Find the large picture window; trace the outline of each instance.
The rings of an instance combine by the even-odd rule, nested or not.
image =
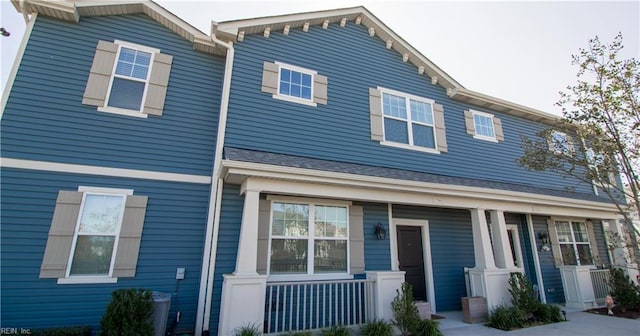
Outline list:
[[[563,263],[565,265],[593,265],[594,263],[586,224],[584,222],[572,221],[556,221],[555,225]]]
[[[273,202],[271,212],[272,220],[270,234],[270,260],[269,273],[273,275],[280,274],[310,274],[333,273],[348,273],[349,218],[347,206],[296,203]]]
[[[427,99],[387,90],[382,90],[382,110],[384,118],[384,141],[391,142],[416,147],[431,149],[436,150],[436,142],[433,109],[433,101]]]

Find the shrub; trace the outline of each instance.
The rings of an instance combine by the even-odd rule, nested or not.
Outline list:
[[[236,336],[258,336],[262,335],[262,333],[260,329],[257,325],[253,324],[249,324],[249,325],[244,326],[237,329],[234,334]]]
[[[439,322],[434,320],[421,320],[414,326],[414,330],[412,331],[412,335],[417,336],[443,336],[443,335],[439,328]]]
[[[334,325],[334,326],[322,330],[321,333],[322,336],[351,336],[352,334],[352,330],[344,326],[338,326]]]
[[[512,307],[498,306],[488,316],[486,325],[495,328],[507,331],[518,328],[524,327],[527,320],[527,313],[524,312],[516,307]]]
[[[365,323],[360,329],[360,334],[363,336],[393,336],[393,331],[392,326],[388,323],[382,320],[377,320]]]
[[[43,329],[37,329],[31,331],[31,335],[36,336],[91,336],[91,326],[72,326],[70,327],[63,327]]]
[[[145,289],[120,289],[113,292],[111,301],[108,305],[100,323],[103,335],[112,336],[133,336],[152,335],[154,330],[151,317],[153,313],[152,291]]]
[[[393,323],[400,331],[403,336],[410,335],[411,331],[415,329],[416,324],[420,322],[418,310],[413,300],[412,287],[408,282],[404,282],[401,287],[401,291],[397,290],[397,294],[391,304],[394,317]]]
[[[285,334],[287,336],[311,336],[314,334],[310,331],[290,331]]]
[[[533,315],[537,321],[544,323],[551,323],[560,322],[564,320],[561,314],[561,311],[559,307],[554,305],[548,304],[543,304],[539,303],[533,312]]]
[[[616,268],[612,268],[610,271],[610,278],[609,283],[611,290],[610,294],[622,312],[627,310],[640,311],[640,287],[635,285],[628,276],[625,275],[622,269]]]
[[[510,274],[509,283],[509,291],[512,297],[512,302],[513,306],[528,314],[532,314],[535,311],[539,304],[534,292],[532,283],[520,272],[514,272]]]

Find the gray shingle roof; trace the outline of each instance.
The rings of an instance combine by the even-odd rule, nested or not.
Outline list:
[[[403,180],[485,188],[538,194],[600,202],[611,203],[609,199],[591,194],[544,188],[534,186],[476,179],[448,176],[391,168],[373,166],[317,159],[236,148],[224,147],[224,158],[229,160],[301,168],[360,175],[389,178]]]

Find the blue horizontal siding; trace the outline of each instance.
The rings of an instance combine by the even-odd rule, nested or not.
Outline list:
[[[391,270],[391,263],[389,237],[389,225],[388,208],[387,204],[373,203],[363,203],[364,219],[363,218],[365,268],[366,271],[386,271]],[[387,232],[385,240],[377,240],[375,233],[375,228],[379,223]]]
[[[556,268],[552,251],[539,251],[538,254],[543,281],[545,289],[546,301],[549,303],[564,303],[565,301],[560,271]],[[539,216],[532,216],[533,221],[534,233],[537,237],[539,233],[543,232],[548,233],[547,217]]]
[[[6,106],[1,127],[2,156],[14,158],[190,174],[210,175],[215,144],[224,64],[223,58],[194,51],[192,44],[144,15],[85,17],[76,24],[38,17],[30,37]],[[82,98],[98,41],[113,41],[117,39],[156,48],[173,57],[163,116],[151,116],[145,119],[100,112],[94,106],[82,105]]]
[[[473,267],[475,263],[470,212],[466,210],[393,205],[393,218],[399,218],[428,220],[434,280],[436,307],[438,311],[444,311],[461,310],[461,298],[467,296],[464,271],[464,267]]]
[[[186,267],[185,279],[180,281],[178,292],[171,305],[169,322],[173,321],[178,306],[183,315],[179,327],[186,329],[194,329],[199,287],[203,245],[206,225],[210,185],[205,185],[47,172],[2,168],[2,173],[0,202],[2,206],[0,217],[2,224],[1,247],[1,319],[3,327],[39,328],[76,325],[91,325],[96,331],[112,291],[119,288],[147,288],[161,292],[174,293],[176,286],[175,274],[178,267]],[[116,284],[56,285],[56,279],[39,279],[39,272],[56,201],[59,190],[77,190],[79,185],[88,186],[133,189],[135,195],[148,195],[148,201],[135,278],[120,278]]]
[[[475,107],[450,99],[443,88],[432,84],[426,76],[418,74],[415,66],[402,62],[402,56],[393,50],[386,49],[384,41],[369,36],[366,28],[349,22],[344,28],[332,23],[326,30],[316,26],[305,32],[295,28],[287,36],[275,31],[267,38],[257,35],[248,35],[236,48],[230,102],[226,145],[233,147],[323,159],[478,179],[525,184],[562,190],[566,187],[575,187],[579,191],[592,193],[590,186],[559,179],[557,175],[549,173],[529,172],[517,165],[515,159],[522,155],[520,135],[532,137],[543,125],[517,117],[479,108],[475,109],[493,113],[502,120],[505,141],[498,143],[476,140],[465,132],[463,110]],[[444,106],[449,151],[439,155],[385,146],[371,140],[368,89],[380,86],[432,99]],[[279,61],[310,69],[328,77],[328,104],[314,107],[273,99],[271,95],[260,91],[263,61]]]
[[[607,245],[606,234],[601,221],[597,220],[593,220],[593,229],[596,242],[592,244],[592,249],[597,248],[599,256],[599,260],[595,260],[594,262],[596,266],[603,266],[610,265],[611,261],[609,257],[609,251]]]

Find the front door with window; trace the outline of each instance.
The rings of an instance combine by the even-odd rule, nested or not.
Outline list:
[[[397,226],[397,230],[399,269],[405,272],[405,281],[411,284],[413,288],[413,292],[414,300],[418,300],[427,301],[425,282],[425,274],[423,253],[422,228],[417,226]]]

